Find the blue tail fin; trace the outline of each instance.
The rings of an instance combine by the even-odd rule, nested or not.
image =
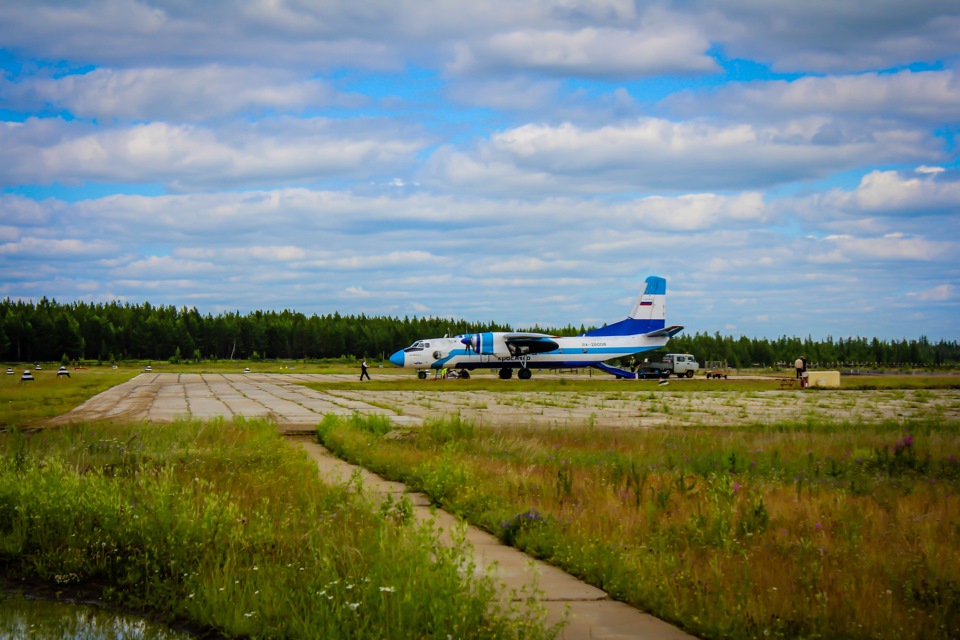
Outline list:
[[[666,279],[655,276],[649,276],[645,282],[645,289],[635,303],[631,312],[627,318],[613,324],[585,333],[584,336],[619,336],[645,334],[665,328],[665,317]]]

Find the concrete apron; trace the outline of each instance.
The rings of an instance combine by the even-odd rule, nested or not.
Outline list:
[[[414,518],[421,523],[433,520],[443,542],[450,541],[455,532],[465,527],[465,538],[472,548],[477,575],[489,574],[503,585],[505,598],[517,598],[539,591],[539,598],[547,613],[547,623],[552,625],[566,618],[567,622],[559,637],[569,640],[584,638],[603,640],[633,639],[670,640],[693,639],[691,635],[655,617],[641,612],[626,604],[611,599],[607,593],[560,570],[501,543],[497,538],[439,509],[431,508],[429,498],[424,494],[408,492],[405,485],[384,479],[364,469],[341,460],[310,438],[301,436],[288,438],[304,450],[317,463],[322,480],[338,485],[347,484],[358,473],[364,490],[378,503],[390,495],[398,501],[406,494],[414,506]]]

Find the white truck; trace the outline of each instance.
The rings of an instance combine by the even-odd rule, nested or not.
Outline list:
[[[667,378],[672,374],[678,377],[683,377],[692,378],[699,369],[699,364],[693,356],[689,354],[665,354],[660,362],[646,362],[640,365],[637,369],[637,376],[643,378]]]

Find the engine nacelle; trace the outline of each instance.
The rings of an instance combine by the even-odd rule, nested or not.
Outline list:
[[[481,355],[488,355],[507,358],[512,356],[503,336],[490,332],[473,334],[462,339],[462,342],[472,348],[475,353]]]

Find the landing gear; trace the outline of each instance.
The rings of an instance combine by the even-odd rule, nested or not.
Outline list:
[[[417,373],[418,378],[422,380],[423,380],[427,378],[427,372],[420,369]]]
[[[499,378],[503,380],[507,380],[512,378],[513,372],[512,368],[504,368],[499,370]]]
[[[518,371],[518,378],[522,380],[528,380],[532,377],[532,373],[528,368],[523,368]]]
[[[466,369],[463,369],[459,371],[460,379],[466,380],[470,378],[470,374],[469,373]]]

